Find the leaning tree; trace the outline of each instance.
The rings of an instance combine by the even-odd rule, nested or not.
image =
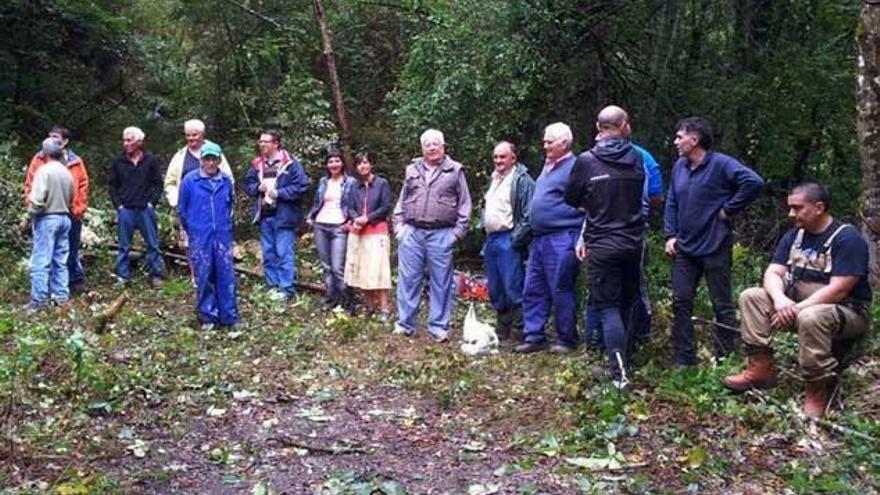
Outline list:
[[[859,50],[857,87],[858,131],[863,182],[862,216],[864,233],[869,242],[871,258],[871,283],[874,288],[880,287],[880,0],[865,0],[857,31],[857,41]]]

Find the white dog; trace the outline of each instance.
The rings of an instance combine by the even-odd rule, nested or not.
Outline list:
[[[491,325],[480,322],[476,317],[473,304],[471,304],[465,319],[463,329],[463,342],[460,349],[465,353],[473,356],[498,352],[499,341],[494,329]]]

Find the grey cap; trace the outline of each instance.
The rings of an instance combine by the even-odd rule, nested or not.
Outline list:
[[[63,151],[62,145],[56,139],[52,138],[46,138],[42,143],[42,150],[45,155],[50,156],[57,155]]]

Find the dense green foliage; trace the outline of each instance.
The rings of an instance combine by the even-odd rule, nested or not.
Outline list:
[[[832,184],[838,216],[851,216],[860,190],[854,126],[855,49],[852,34],[861,2],[821,0],[734,0],[544,1],[408,0],[397,2],[359,2],[339,0],[326,4],[342,88],[352,122],[355,148],[368,147],[380,153],[379,167],[396,183],[401,165],[418,152],[417,135],[429,125],[446,131],[449,153],[468,166],[473,189],[478,192],[487,174],[492,143],[504,137],[520,144],[524,160],[536,170],[543,126],[563,120],[573,126],[578,151],[590,145],[595,112],[607,103],[621,104],[632,113],[637,140],[652,150],[667,173],[675,157],[670,142],[676,120],[693,113],[713,118],[722,137],[719,148],[755,167],[769,181],[766,195],[740,227],[745,243],[766,251],[786,223],[778,201],[785,186],[809,176]],[[103,185],[103,168],[118,147],[120,128],[135,123],[146,130],[150,147],[165,159],[179,144],[180,123],[195,116],[208,122],[210,136],[224,145],[242,175],[260,127],[282,128],[286,146],[302,156],[314,174],[321,149],[339,139],[311,1],[162,0],[154,2],[66,2],[13,1],[0,8],[0,58],[9,73],[0,84],[0,135],[16,137],[21,146],[16,152],[24,163],[47,127],[58,121],[71,127],[99,185]]]

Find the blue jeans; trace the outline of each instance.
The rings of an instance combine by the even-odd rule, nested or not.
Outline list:
[[[81,238],[82,220],[71,219],[71,225],[68,236],[69,248],[69,254],[67,262],[68,272],[68,285],[73,286],[85,283],[85,276],[83,267],[80,259],[79,252]]]
[[[164,267],[159,246],[157,218],[154,208],[121,208],[117,209],[117,232],[119,247],[117,255],[116,273],[121,278],[128,281],[131,277],[131,272],[129,264],[129,254],[135,230],[140,231],[147,249],[147,260],[150,277],[162,277]]]
[[[276,219],[274,215],[260,220],[260,240],[263,259],[262,263],[266,284],[281,291],[291,298],[295,293],[296,270],[295,265],[295,245],[296,237],[294,228],[276,228]]]
[[[348,290],[344,281],[344,273],[348,234],[346,231],[342,230],[341,225],[314,223],[314,236],[318,255],[323,267],[325,294],[325,302],[335,305],[348,303]]]
[[[232,325],[238,323],[237,293],[233,261],[233,242],[231,234],[208,233],[197,236],[189,235],[189,246],[188,253],[196,285],[197,309],[201,323]]]
[[[426,269],[429,279],[429,312],[427,326],[429,333],[442,338],[447,335],[454,302],[453,261],[454,234],[452,228],[426,229],[405,225],[400,235],[398,250],[398,272],[397,299],[398,317],[397,326],[410,333],[415,333],[417,318]]]
[[[53,215],[36,216],[33,225],[33,249],[30,261],[31,281],[31,292],[30,299],[32,305],[45,305],[50,299],[60,302],[69,300],[68,275],[67,263],[69,252],[69,233],[71,225],[70,217],[66,215]]]
[[[483,249],[483,256],[487,277],[490,301],[496,312],[502,313],[513,309],[522,306],[524,274],[523,261],[519,251],[513,248],[511,244],[511,231],[488,234]]]
[[[579,269],[579,263],[575,254],[575,245],[580,231],[571,230],[546,234],[533,238],[530,247],[524,285],[523,300],[525,343],[543,343],[546,339],[545,326],[549,318],[551,308],[553,309],[557,344],[575,348],[579,340],[576,325],[576,307],[574,289]]]

